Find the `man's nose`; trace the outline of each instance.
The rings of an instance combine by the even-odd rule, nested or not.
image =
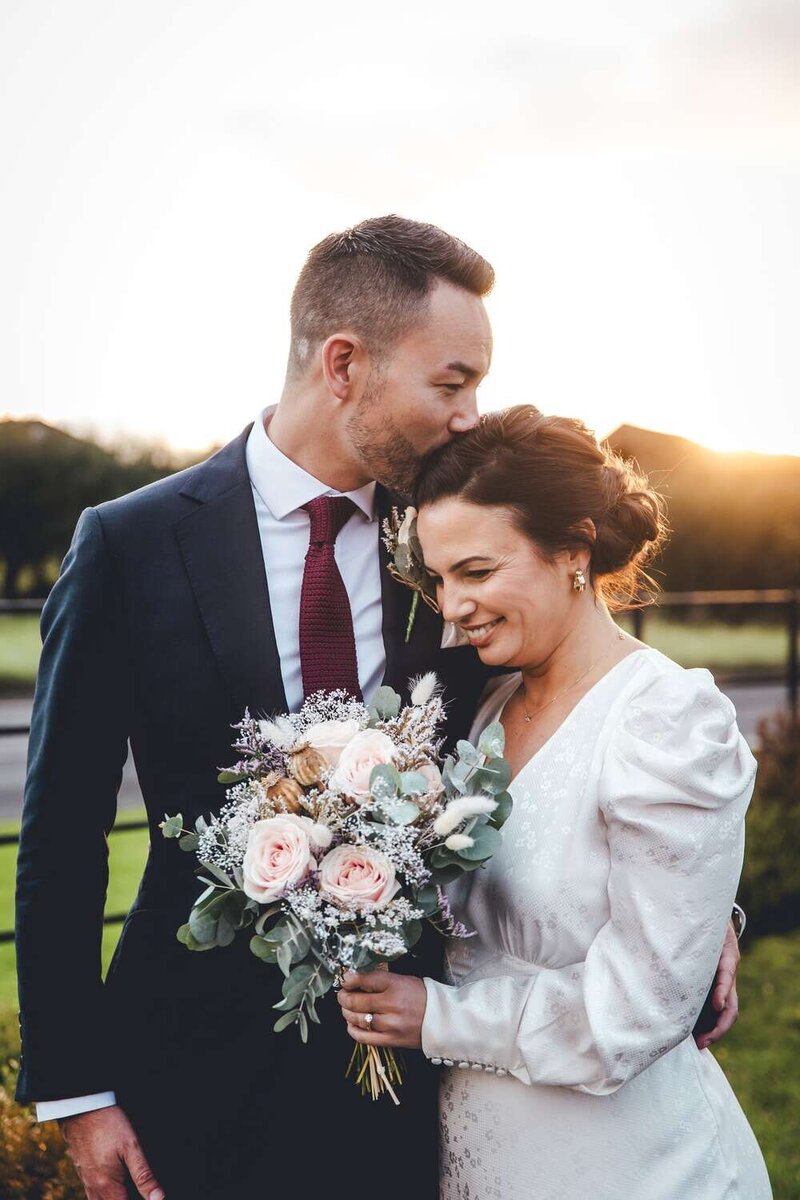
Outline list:
[[[465,433],[474,427],[478,421],[477,394],[473,391],[464,397],[464,402],[451,417],[448,423],[448,431],[454,434]]]

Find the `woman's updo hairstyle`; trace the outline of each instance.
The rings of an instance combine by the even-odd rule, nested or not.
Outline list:
[[[447,497],[457,497],[482,506],[502,506],[515,514],[519,530],[532,539],[540,553],[550,560],[557,553],[583,544],[591,551],[591,582],[596,592],[615,610],[641,603],[644,596],[658,587],[643,569],[662,547],[667,531],[664,502],[630,463],[598,443],[595,435],[579,420],[545,415],[533,406],[521,405],[482,416],[474,428],[431,454],[422,464],[414,500],[418,508]],[[580,524],[588,518],[595,524],[596,538]]]

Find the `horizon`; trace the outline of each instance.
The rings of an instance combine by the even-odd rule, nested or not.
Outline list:
[[[15,414],[0,411],[0,423],[40,423],[81,440],[89,441],[113,453],[135,450],[150,451],[162,450],[178,459],[212,453],[238,434],[240,429],[201,445],[178,445],[157,437],[135,434],[110,436],[102,431],[80,423],[61,422],[46,418],[39,414]],[[746,448],[721,449],[711,446],[684,432],[660,429],[642,425],[632,421],[622,421],[606,432],[594,430],[600,442],[606,442],[623,429],[671,439],[682,440],[720,458],[745,457],[784,458],[800,458],[800,453],[785,450],[769,451]]]

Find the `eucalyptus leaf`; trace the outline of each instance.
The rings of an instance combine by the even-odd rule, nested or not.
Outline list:
[[[183,817],[180,813],[170,817],[165,814],[165,819],[161,827],[163,837],[169,839],[179,838],[183,831]]]
[[[218,774],[218,783],[225,785],[233,785],[246,780],[249,778],[246,774],[241,774],[229,771],[223,771]]]
[[[511,768],[504,758],[493,758],[477,770],[470,781],[473,792],[487,792],[492,796],[496,796],[505,791],[511,781]]]
[[[497,829],[488,824],[475,825],[471,833],[474,844],[458,852],[459,856],[469,861],[482,861],[494,854],[502,843],[502,836]]]
[[[254,926],[256,934],[263,935],[266,922],[280,910],[280,905],[276,904],[270,906],[260,914],[257,918]]]
[[[400,784],[400,774],[391,764],[379,764],[372,769],[369,783],[371,796],[378,802],[397,796]]]
[[[401,696],[388,686],[381,686],[375,693],[371,701],[370,707],[376,710],[382,720],[391,720],[397,716],[401,707]]]
[[[426,886],[414,892],[413,901],[414,906],[420,908],[427,917],[439,911],[440,903],[437,887],[433,886]]]
[[[511,796],[506,790],[495,796],[495,800],[497,806],[490,817],[490,823],[497,828],[501,828],[504,824],[510,815],[513,807],[513,801]]]
[[[450,863],[437,868],[436,872],[437,878],[442,885],[445,885],[455,881],[461,876],[465,869],[465,864],[461,863]],[[435,914],[426,914],[428,915],[436,915]]]
[[[276,948],[260,936],[255,936],[251,938],[249,945],[251,952],[262,961],[269,963],[275,963],[277,954]]]
[[[235,938],[235,927],[226,917],[222,916],[219,920],[217,926],[216,941],[218,946],[223,947],[231,944]]]
[[[311,979],[315,972],[313,966],[309,964],[301,964],[292,970],[290,974],[284,980],[282,988],[283,994],[283,1000],[272,1007],[286,1009],[297,1006],[301,1003],[310,983]]]
[[[480,762],[481,755],[477,749],[469,742],[465,740],[459,740],[456,747],[460,760],[470,766],[475,766]]]
[[[233,884],[229,876],[220,868],[215,863],[201,862],[202,869],[206,871],[215,879],[224,885],[228,888],[233,888]]]
[[[217,920],[203,910],[192,909],[189,916],[189,927],[193,938],[202,945],[216,943]]]
[[[311,942],[309,935],[303,926],[298,921],[288,921],[289,932],[283,944],[288,948],[292,962],[297,962],[307,955]]]
[[[298,1010],[294,1009],[285,1013],[276,1020],[273,1027],[273,1032],[281,1032],[296,1021],[299,1014]]]
[[[430,783],[422,773],[417,771],[409,771],[400,773],[400,782],[399,786],[401,794],[405,796],[412,795],[425,795],[430,789]]]
[[[313,972],[308,981],[308,990],[312,995],[314,999],[320,998],[328,992],[334,981],[334,976],[324,964],[318,960],[314,965]]]
[[[382,811],[392,825],[401,826],[410,824],[417,820],[420,814],[420,808],[410,800],[393,800],[382,804]]]
[[[199,845],[199,837],[195,832],[191,832],[181,837],[178,843],[180,849],[185,852],[193,852],[197,850]]]
[[[405,924],[402,931],[406,946],[410,950],[419,940],[422,934],[423,927],[421,920],[415,919]]]
[[[282,942],[291,935],[291,931],[288,919],[284,917],[279,920],[264,936],[266,940],[276,946]]]
[[[292,952],[291,947],[288,943],[284,942],[277,948],[276,956],[277,964],[285,976],[289,975],[292,963]]]
[[[303,1043],[307,1043],[308,1039],[308,1022],[305,1013],[299,1009],[297,1021],[299,1027],[301,1039]]]
[[[195,901],[193,907],[196,908],[206,907],[210,901],[217,893],[217,888],[213,885],[209,884],[201,894]]]
[[[456,780],[465,781],[471,774],[473,770],[473,765],[463,760],[459,759],[453,766],[450,771],[450,776],[452,780]]]
[[[483,730],[478,743],[478,750],[483,754],[489,757],[497,757],[502,755],[505,747],[505,733],[502,724],[496,721],[491,723]]]

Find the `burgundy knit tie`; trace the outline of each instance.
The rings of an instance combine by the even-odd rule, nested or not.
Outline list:
[[[334,545],[339,532],[355,510],[355,505],[346,496],[333,497],[318,497],[302,507],[310,514],[310,540],[305,562],[300,605],[300,655],[304,694],[308,696],[318,690],[344,689],[356,698],[361,698],[353,623],[347,592],[335,560]]]

